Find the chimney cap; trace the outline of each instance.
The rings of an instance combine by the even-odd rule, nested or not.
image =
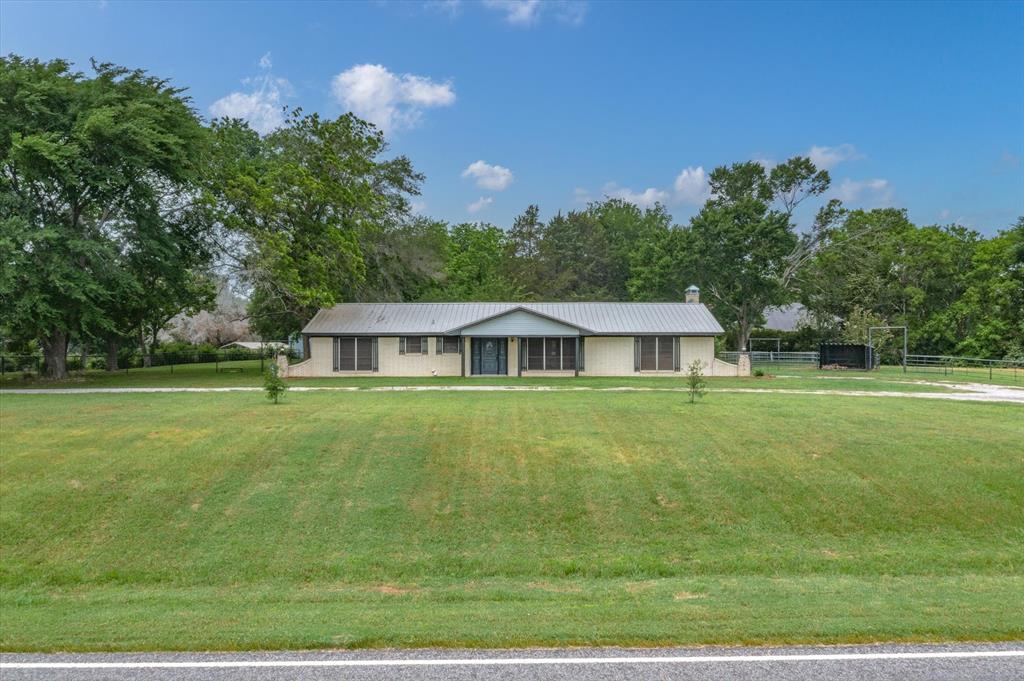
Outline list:
[[[686,293],[699,293],[700,289],[695,285],[691,285],[686,289]]]

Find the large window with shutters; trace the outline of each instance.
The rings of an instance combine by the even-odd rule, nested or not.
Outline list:
[[[399,354],[427,354],[429,346],[429,337],[422,337],[417,336],[413,337],[399,337]]]
[[[637,368],[641,371],[671,371],[676,370],[676,341],[674,336],[643,336],[636,339],[637,351]]]
[[[376,338],[370,337],[335,337],[333,343],[333,371],[375,371]]]
[[[526,338],[522,339],[525,349],[525,362],[523,368],[528,371],[574,371],[576,367],[576,337],[548,337],[544,338]]]

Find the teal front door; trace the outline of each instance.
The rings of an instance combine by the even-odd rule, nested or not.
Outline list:
[[[476,375],[502,375],[507,374],[507,338],[473,338],[472,343],[472,373]]]

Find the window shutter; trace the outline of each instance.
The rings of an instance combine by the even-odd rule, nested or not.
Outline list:
[[[439,355],[443,354],[443,337],[435,337],[436,349],[436,354]]]
[[[585,337],[581,336],[580,335],[579,340],[577,363],[579,371],[585,371]]]
[[[640,353],[641,338],[637,335],[634,339],[634,371],[639,373],[640,369]]]
[[[399,340],[399,354],[403,356],[406,352],[405,343],[405,337],[400,337]]]
[[[673,363],[674,371],[679,372],[681,369],[681,356],[680,337],[673,337]]]
[[[421,337],[420,340],[421,354],[428,354],[429,350],[429,337]]]
[[[336,336],[335,338],[333,338],[332,348],[333,370],[335,372],[339,371],[339,340]]]
[[[378,355],[378,338],[373,336],[371,345],[372,353],[372,372],[379,372]]]

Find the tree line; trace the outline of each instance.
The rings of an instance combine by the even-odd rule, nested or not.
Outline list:
[[[0,327],[6,347],[40,347],[50,376],[63,377],[69,348],[108,354],[108,369],[124,345],[152,351],[168,322],[178,314],[209,309],[223,280],[245,294],[250,326],[265,339],[287,339],[321,307],[344,301],[537,300],[682,300],[685,287],[696,283],[736,347],[745,347],[768,308],[799,301],[806,307],[808,339],[834,339],[872,322],[909,325],[914,351],[999,357],[1024,353],[1024,218],[989,239],[958,225],[915,226],[899,208],[852,212],[827,196],[831,178],[802,156],[768,169],[753,161],[715,168],[706,205],[686,224],[679,226],[661,204],[645,209],[611,198],[542,220],[538,206],[528,206],[507,229],[484,223],[452,224],[413,214],[410,204],[425,179],[405,156],[389,156],[383,133],[350,113],[331,120],[294,109],[283,127],[262,137],[241,120],[202,121],[182,88],[141,71],[96,62],[87,76],[61,60],[46,62],[11,55],[0,59]],[[797,215],[814,216],[802,230]]]

